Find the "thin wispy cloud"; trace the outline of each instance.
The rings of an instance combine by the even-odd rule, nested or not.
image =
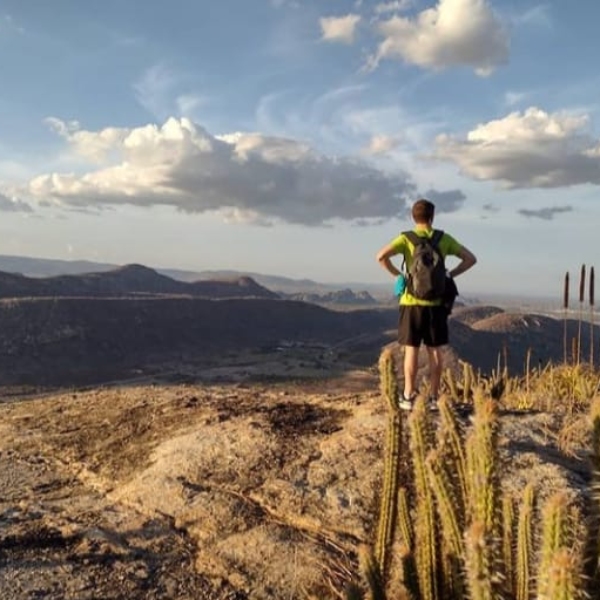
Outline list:
[[[551,14],[551,7],[547,4],[542,4],[525,9],[526,10],[515,15],[512,20],[516,25],[532,26],[549,30],[553,28],[553,22]]]
[[[414,0],[395,0],[393,1],[380,3],[375,6],[374,11],[375,15],[380,15],[392,13],[401,12],[411,8],[414,3]]]
[[[507,63],[509,56],[509,36],[505,25],[493,11],[490,3],[485,0],[441,0],[436,6],[422,11],[414,18],[395,16],[378,24],[377,29],[379,34],[383,39],[376,53],[369,59],[367,67],[374,70],[383,59],[395,59],[427,69],[439,70],[459,66],[472,68],[480,76],[490,75],[496,68]]]
[[[574,208],[571,206],[561,206],[557,207],[547,207],[533,210],[531,209],[521,209],[517,211],[520,215],[529,218],[534,218],[549,221],[554,219],[554,217],[560,214],[572,212]]]
[[[155,119],[163,120],[172,115],[188,117],[194,117],[196,110],[207,103],[207,98],[193,91],[187,81],[185,76],[182,72],[162,62],[153,65],[144,71],[140,77],[135,81],[132,87],[136,98],[140,105],[148,111]]]
[[[362,150],[363,154],[374,156],[386,155],[402,143],[402,138],[399,137],[380,134],[378,135],[373,135],[367,145]]]
[[[555,188],[583,184],[600,184],[600,140],[591,135],[589,129],[589,118],[585,115],[574,115],[563,113],[548,113],[536,107],[532,107],[523,112],[514,112],[503,118],[479,125],[463,137],[445,135],[437,136],[434,157],[456,163],[465,175],[477,180],[497,181],[505,188]]]
[[[357,14],[349,14],[341,17],[324,17],[320,18],[319,22],[321,30],[321,39],[330,42],[338,42],[351,45],[354,41],[357,27],[361,20],[361,16]]]

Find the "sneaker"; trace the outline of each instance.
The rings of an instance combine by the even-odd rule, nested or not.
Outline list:
[[[436,396],[430,395],[428,398],[427,402],[427,406],[430,412],[437,412],[439,411],[438,402],[438,397]]]
[[[410,411],[413,407],[418,393],[414,392],[407,398],[403,393],[399,396],[398,403],[398,408],[402,410]]]

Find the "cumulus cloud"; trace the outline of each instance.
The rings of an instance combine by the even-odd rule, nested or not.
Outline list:
[[[324,17],[319,20],[323,40],[333,42],[340,42],[350,44],[354,42],[356,28],[361,19],[360,15],[354,14],[349,14],[342,17]]]
[[[375,68],[382,59],[397,59],[429,69],[437,70],[457,66],[465,66],[472,67],[478,75],[485,76],[490,74],[495,68],[508,62],[509,52],[509,37],[504,25],[492,10],[487,0],[440,0],[436,7],[422,11],[414,18],[407,18],[396,15],[378,24],[378,32],[384,38],[375,55],[371,57],[368,64],[369,68]]]
[[[104,162],[83,173],[51,173],[38,176],[27,184],[27,192],[35,200],[73,207],[88,207],[124,204],[143,206],[170,205],[192,214],[218,210],[232,220],[263,224],[275,220],[307,225],[323,225],[335,219],[350,221],[387,218],[403,213],[407,198],[414,195],[415,186],[406,173],[389,175],[357,159],[323,156],[303,142],[253,133],[242,133],[214,136],[190,120],[170,118],[162,126],[152,125],[128,129],[110,128],[97,131],[86,131],[53,119],[52,126],[67,142],[76,156],[95,160],[104,157]]]
[[[423,196],[435,204],[436,208],[436,213],[448,213],[455,212],[461,208],[466,198],[465,194],[459,190],[439,191],[431,189],[427,191]]]
[[[367,155],[373,156],[384,155],[390,152],[401,144],[401,139],[402,138],[380,134],[372,136],[368,144],[363,148],[362,152]]]
[[[547,207],[539,209],[533,210],[527,209],[523,209],[516,211],[520,214],[528,218],[538,218],[544,220],[551,220],[558,214],[565,213],[574,211],[572,206],[561,206],[559,207]]]
[[[600,184],[600,141],[589,134],[588,116],[559,113],[550,114],[533,107],[523,112],[514,112],[503,118],[479,125],[462,139],[446,135],[437,136],[434,156],[457,164],[463,173],[475,179],[498,181],[504,188],[550,188],[570,186],[580,184]]]
[[[0,211],[7,212],[24,212],[29,213],[33,212],[31,207],[25,202],[15,197],[9,196],[0,192]]]

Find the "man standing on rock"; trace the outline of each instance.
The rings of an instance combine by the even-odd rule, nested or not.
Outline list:
[[[412,217],[415,224],[414,230],[403,232],[390,243],[378,252],[377,261],[396,278],[396,291],[400,298],[400,310],[398,340],[404,348],[404,390],[399,400],[399,408],[411,411],[417,395],[416,383],[418,364],[419,347],[423,342],[428,352],[430,375],[430,389],[429,404],[431,409],[436,410],[443,365],[442,346],[448,344],[448,316],[456,289],[453,279],[474,266],[477,260],[474,254],[447,233],[432,228],[436,206],[424,198],[415,202],[412,208]],[[445,256],[456,256],[462,261],[448,272],[444,265]],[[402,273],[391,261],[392,256],[403,254],[406,272]]]

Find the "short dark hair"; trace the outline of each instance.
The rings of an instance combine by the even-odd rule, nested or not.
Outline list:
[[[425,199],[419,199],[413,204],[412,209],[412,217],[416,224],[425,224],[430,222],[433,220],[435,212],[435,205],[431,202]]]

